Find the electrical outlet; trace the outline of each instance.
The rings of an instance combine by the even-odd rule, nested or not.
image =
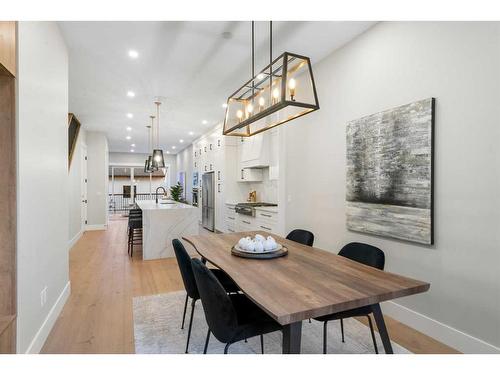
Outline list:
[[[47,300],[47,286],[45,286],[40,293],[40,298],[41,306],[42,308],[45,304]]]
[[[290,193],[287,198],[288,203],[290,203],[292,200],[292,196]]]

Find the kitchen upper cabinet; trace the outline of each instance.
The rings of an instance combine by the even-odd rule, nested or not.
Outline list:
[[[275,129],[270,130],[270,144],[269,155],[270,153],[269,160],[269,180],[278,180],[279,176],[279,129],[275,128]]]
[[[265,132],[249,137],[242,137],[239,142],[240,168],[261,168],[269,166],[269,135]]]

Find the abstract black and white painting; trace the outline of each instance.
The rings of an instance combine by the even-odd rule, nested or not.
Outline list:
[[[426,244],[433,244],[433,153],[434,97],[409,104],[351,121],[347,125],[347,229],[363,232]]]

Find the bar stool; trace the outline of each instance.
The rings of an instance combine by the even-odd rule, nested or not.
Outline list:
[[[132,208],[134,209],[130,209],[129,215],[128,226],[128,253],[132,258],[133,254],[133,249],[134,245],[142,245],[142,210],[137,208]]]

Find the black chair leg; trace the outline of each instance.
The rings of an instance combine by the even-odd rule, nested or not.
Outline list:
[[[204,350],[203,354],[207,354],[207,352],[209,341],[210,335],[211,333],[209,328],[208,330],[205,343]]]
[[[228,349],[231,344],[232,343],[227,343],[224,349],[224,354],[228,354]]]
[[[345,342],[344,337],[344,332],[343,319],[340,319],[341,329],[342,342],[344,343]]]
[[[323,333],[323,354],[327,354],[327,325],[328,321],[326,321],[324,322]]]
[[[195,306],[196,301],[194,298],[191,305],[192,305],[190,320],[189,324],[188,335],[187,340],[185,353],[188,353],[188,350],[190,338],[192,327],[193,317]]]
[[[186,293],[186,298],[185,300],[183,316],[181,328],[182,330],[184,327],[185,319],[187,307],[188,300],[188,296]]]
[[[264,354],[264,342],[263,335],[260,335],[261,349],[261,353]]]
[[[248,342],[246,337],[244,340],[245,344],[246,343]]]
[[[372,321],[370,315],[367,315],[368,320],[371,334],[372,339],[376,355],[377,354],[379,354],[378,351],[378,349],[376,339],[374,332]]]

